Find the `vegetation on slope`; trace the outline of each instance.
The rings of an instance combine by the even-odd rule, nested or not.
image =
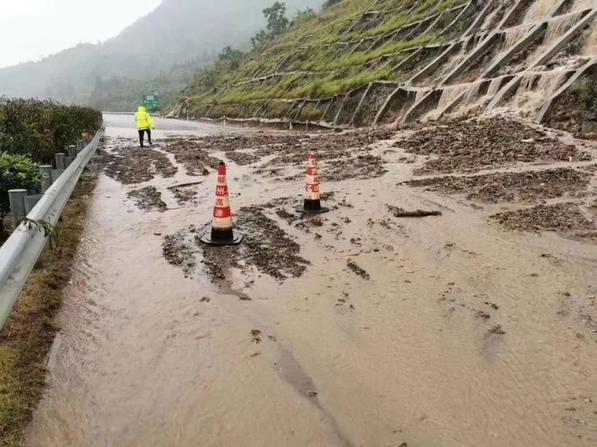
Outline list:
[[[199,115],[217,106],[218,115],[234,117],[251,114],[261,107],[267,107],[275,117],[277,108],[280,115],[284,115],[284,101],[299,98],[319,98],[342,94],[376,81],[404,81],[405,72],[394,68],[415,50],[425,45],[442,43],[450,38],[448,26],[467,3],[465,0],[372,0],[365,2],[358,0],[328,1],[321,14],[304,14],[288,26],[284,33],[277,38],[258,41],[253,50],[245,54],[238,53],[232,65],[221,57],[213,67],[202,71],[196,75],[191,86],[184,91],[185,105]],[[306,114],[318,115],[311,105]],[[413,32],[418,27],[426,31]]]

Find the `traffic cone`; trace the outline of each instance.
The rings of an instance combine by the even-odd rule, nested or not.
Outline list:
[[[219,163],[218,177],[216,191],[216,201],[214,209],[211,231],[203,235],[199,240],[203,243],[214,246],[239,245],[243,239],[243,235],[237,232],[233,228],[232,217],[229,200],[229,195],[226,177],[226,166],[223,161]]]
[[[303,208],[297,211],[307,214],[319,214],[328,212],[329,209],[321,206],[320,193],[320,187],[318,179],[317,158],[317,153],[315,150],[311,150],[309,158],[309,163],[306,176],[306,194]]]

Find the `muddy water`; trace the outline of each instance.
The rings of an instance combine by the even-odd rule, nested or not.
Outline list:
[[[162,237],[193,225],[200,227],[209,220],[215,178],[213,173],[198,187],[198,205],[180,205],[166,187],[195,180],[180,166],[175,177],[125,187],[105,175],[100,178],[60,322],[63,328],[52,357],[49,387],[28,432],[29,446],[400,446],[502,447],[593,446],[597,444],[597,336],[583,316],[594,305],[597,247],[554,237],[513,235],[486,224],[483,217],[496,209],[475,210],[456,200],[395,185],[408,178],[410,168],[397,162],[402,155],[379,145],[389,173],[377,179],[342,181],[321,185],[335,194],[322,226],[308,233],[272,215],[282,229],[302,246],[301,255],[312,262],[303,276],[280,281],[259,273],[230,272],[225,283],[214,283],[203,273],[187,278],[162,257]],[[254,174],[253,167],[229,164],[232,206],[238,208],[289,196],[300,202],[302,181],[280,183]],[[126,195],[130,189],[156,185],[169,208],[165,213],[140,211]],[[438,209],[444,213],[440,218],[403,220],[391,218],[385,204],[411,209]],[[244,131],[213,126],[191,125],[177,131],[177,123],[166,123],[174,133],[216,133]],[[134,135],[120,117],[109,117],[108,135]],[[368,281],[347,267],[349,259],[370,274]]]

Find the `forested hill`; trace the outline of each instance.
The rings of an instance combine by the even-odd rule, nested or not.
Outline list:
[[[263,41],[254,51],[222,60],[211,69],[199,73],[172,114],[191,118],[234,119],[307,123],[336,127],[397,123],[419,120],[435,120],[458,115],[499,112],[516,113],[526,118],[579,132],[597,132],[597,3],[591,0],[339,0],[328,2],[322,13],[305,15],[289,29]]]
[[[66,102],[89,104],[104,108],[129,109],[142,92],[155,89],[173,94],[190,80],[194,69],[213,60],[225,45],[247,46],[251,36],[264,25],[262,10],[272,4],[274,0],[164,0],[159,6],[115,37],[99,45],[80,45],[34,63],[27,63],[0,70],[0,95],[19,97],[44,97]],[[320,6],[322,0],[287,0],[289,14],[295,14],[297,10]]]

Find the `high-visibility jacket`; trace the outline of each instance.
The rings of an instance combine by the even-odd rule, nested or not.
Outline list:
[[[138,130],[143,130],[151,128],[154,129],[156,128],[155,124],[152,118],[148,112],[147,112],[145,107],[139,107],[137,113],[135,114],[137,125]]]

